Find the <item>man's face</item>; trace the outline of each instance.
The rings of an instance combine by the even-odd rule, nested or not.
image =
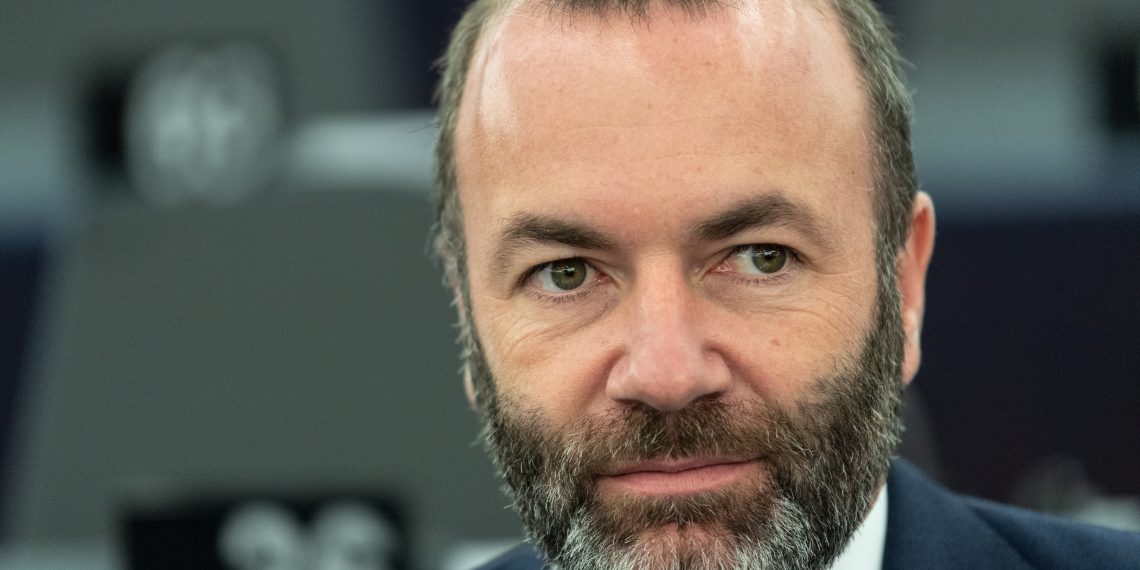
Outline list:
[[[784,2],[759,3],[698,18],[661,10],[639,23],[597,21],[586,15],[564,21],[539,10],[514,9],[487,29],[471,66],[456,134],[456,163],[466,239],[471,317],[482,352],[474,360],[474,373],[495,387],[482,401],[492,449],[537,547],[564,566],[711,566],[765,561],[809,567],[835,555],[873,498],[893,443],[902,342],[893,285],[879,288],[875,263],[871,127],[857,69],[833,14]]]

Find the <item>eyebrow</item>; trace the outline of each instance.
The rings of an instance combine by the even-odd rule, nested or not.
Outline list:
[[[690,239],[704,241],[718,241],[730,238],[744,231],[769,227],[785,227],[801,233],[824,249],[834,249],[832,240],[828,238],[817,218],[807,205],[789,199],[779,194],[771,194],[758,197],[746,199],[733,205],[708,219],[693,226],[689,231]]]
[[[496,269],[502,272],[508,269],[513,258],[519,250],[529,246],[540,245],[550,245],[589,250],[612,249],[615,243],[597,230],[584,224],[553,217],[524,213],[505,218],[503,232],[495,251],[494,256]]]
[[[731,206],[690,228],[688,238],[694,241],[718,241],[727,239],[747,230],[778,226],[786,227],[801,233],[824,249],[834,249],[832,241],[827,238],[816,217],[807,206],[777,194],[746,199]],[[560,246],[583,250],[602,250],[616,248],[616,243],[598,230],[586,224],[556,217],[527,213],[519,213],[503,219],[504,228],[493,253],[494,266],[499,275],[507,272],[519,250],[534,246]]]

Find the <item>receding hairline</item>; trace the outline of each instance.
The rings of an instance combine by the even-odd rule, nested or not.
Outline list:
[[[839,41],[838,57],[850,64],[861,109],[856,112],[866,118],[870,145],[874,145],[875,131],[873,106],[864,71],[851,45],[839,13],[834,9],[822,9],[825,5],[834,6],[831,0],[696,0],[479,0],[488,7],[476,31],[465,61],[462,82],[454,94],[453,107],[444,128],[448,130],[449,159],[453,159],[457,149],[469,145],[459,145],[457,133],[465,130],[460,127],[482,103],[479,86],[483,83],[490,62],[509,52],[517,65],[520,53],[530,63],[534,61],[532,47],[537,40],[533,36],[532,23],[539,26],[538,34],[545,32],[576,34],[587,30],[576,26],[600,26],[604,29],[620,28],[627,25],[649,32],[656,26],[652,22],[663,18],[671,20],[673,25],[701,25],[702,20],[723,16],[730,20],[740,11],[759,5],[784,5],[793,19],[807,18],[823,24],[822,32]],[[511,21],[520,18],[531,23],[523,25],[525,39],[518,38],[520,28]],[[793,57],[809,57],[803,53],[796,53]],[[634,4],[641,8],[623,8]],[[742,16],[749,18],[747,11]]]
[[[652,26],[652,20],[663,15],[680,16],[694,22],[739,10],[765,2],[765,0],[476,0],[487,8],[479,26],[472,30],[474,38],[467,52],[460,83],[454,94],[452,115],[442,127],[454,135],[462,121],[458,119],[471,100],[470,82],[480,74],[474,71],[483,67],[495,50],[496,39],[512,16],[534,17],[562,27],[598,23],[605,25],[622,24]],[[836,26],[842,38],[843,51],[854,65],[856,78],[874,138],[876,134],[872,96],[866,73],[851,43],[851,39],[834,0],[782,0],[784,5],[799,5],[811,8],[820,16]],[[452,138],[447,142],[454,144],[456,139]]]
[[[656,9],[662,8],[681,11],[695,15],[702,15],[712,10],[738,8],[758,0],[499,0],[495,3],[500,8],[523,7],[543,8],[560,13],[579,14],[588,13],[600,16],[609,16],[621,14],[639,17],[649,15]],[[784,0],[789,3],[793,2],[820,7],[828,6],[832,3],[828,0]]]
[[[659,11],[678,13],[696,19],[735,9],[741,9],[762,0],[489,0],[490,10],[478,35],[478,40],[472,53],[477,53],[488,30],[499,24],[514,11],[550,18],[565,24],[573,23],[575,18],[591,17],[608,22],[624,17],[629,23],[646,23]],[[833,0],[783,0],[787,3],[797,3],[825,12],[829,10],[834,12]]]

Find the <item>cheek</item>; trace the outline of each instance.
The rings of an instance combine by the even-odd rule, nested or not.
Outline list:
[[[613,344],[601,327],[575,322],[552,322],[548,319],[542,319],[508,301],[489,299],[475,315],[477,329],[482,339],[488,362],[501,392],[526,403],[539,406],[547,417],[560,422],[580,416],[604,390],[605,371],[611,352],[606,348]]]
[[[805,294],[794,303],[749,314],[734,314],[727,318],[717,343],[746,389],[765,400],[781,406],[793,405],[819,379],[832,375],[857,360],[872,316],[872,304],[854,301],[851,295],[830,291],[826,293]]]

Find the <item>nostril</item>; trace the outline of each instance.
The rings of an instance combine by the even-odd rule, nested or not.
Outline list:
[[[663,411],[678,411],[699,400],[719,397],[729,390],[731,377],[723,360],[713,355],[702,354],[699,350],[688,354],[675,354],[673,359],[657,359],[647,362],[631,358],[628,364],[614,367],[607,383],[606,391],[608,398],[625,403],[638,403]]]

